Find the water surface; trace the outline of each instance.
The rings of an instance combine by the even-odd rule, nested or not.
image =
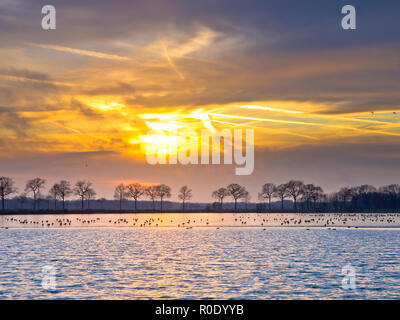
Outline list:
[[[333,230],[314,228],[310,229],[278,228],[243,228],[143,228],[25,229],[0,229],[0,299],[176,299],[392,299],[400,299],[400,234],[398,230],[386,229],[341,229]],[[356,268],[356,290],[342,290],[342,267],[348,263]],[[42,269],[46,264],[56,268],[56,290],[44,290],[41,284],[43,276]]]

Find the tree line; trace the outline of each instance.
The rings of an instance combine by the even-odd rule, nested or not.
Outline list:
[[[16,199],[23,201],[30,195],[33,202],[33,209],[36,210],[40,199],[50,200],[54,202],[54,209],[57,209],[57,202],[61,202],[63,211],[65,208],[65,201],[73,195],[77,196],[81,203],[81,209],[85,209],[86,203],[86,209],[90,209],[90,200],[93,200],[97,194],[93,187],[92,182],[85,180],[78,180],[73,187],[69,181],[63,180],[52,185],[49,190],[47,196],[43,195],[43,190],[47,180],[38,177],[27,181],[24,190]],[[128,185],[120,184],[115,188],[114,195],[114,199],[119,200],[120,206],[120,210],[122,210],[122,205],[124,200],[132,199],[135,204],[135,211],[137,208],[137,203],[143,196],[152,201],[154,211],[156,201],[160,201],[161,211],[163,208],[163,201],[171,196],[171,188],[165,184],[151,185],[148,186],[140,183],[133,183]],[[13,179],[8,177],[0,177],[0,194],[3,211],[5,208],[5,200],[10,196],[18,192]],[[192,190],[187,186],[182,186],[179,192],[178,197],[182,202],[183,211],[185,208],[185,203],[192,198]]]
[[[270,212],[278,210],[273,206],[274,200],[279,202],[281,211],[311,212],[344,211],[355,212],[380,210],[395,211],[399,209],[400,199],[400,187],[397,183],[377,188],[370,185],[363,185],[350,188],[346,187],[327,195],[321,187],[313,184],[306,184],[299,180],[290,180],[289,182],[277,185],[270,183],[265,183],[258,194],[256,210],[260,212]],[[65,201],[74,195],[80,202],[81,209],[90,209],[90,201],[95,199],[96,193],[91,182],[86,180],[79,180],[73,186],[68,180],[62,180],[49,188],[47,195],[42,194],[47,180],[38,177],[27,181],[23,193],[13,198],[22,202],[27,200],[31,196],[34,211],[39,208],[39,201],[45,199],[49,204],[53,201],[55,210],[58,208],[56,204],[60,203],[65,211]],[[119,201],[119,209],[124,210],[123,205],[126,200],[134,201],[134,209],[138,210],[138,202],[145,198],[151,201],[153,210],[156,211],[156,202],[160,202],[160,209],[163,210],[163,201],[172,197],[171,187],[164,184],[150,185],[137,183],[125,184],[121,183],[115,187],[114,198]],[[206,206],[210,210],[224,210],[224,200],[228,197],[234,202],[234,210],[238,211],[238,202],[242,201],[245,205],[245,211],[252,198],[244,186],[232,183],[225,187],[221,187],[211,193],[211,197],[216,201],[210,206]],[[13,179],[9,177],[0,177],[0,188],[1,206],[4,211],[6,199],[18,192]],[[182,210],[185,210],[187,202],[193,198],[192,189],[185,185],[179,189],[178,197],[182,205]]]
[[[371,185],[366,184],[352,187],[343,187],[338,191],[330,194],[326,194],[321,187],[313,184],[305,184],[301,181],[297,180],[291,180],[288,182],[277,186],[271,183],[264,184],[261,191],[258,195],[258,199],[262,202],[259,207],[259,211],[271,211],[271,200],[276,197],[280,202],[281,206],[281,210],[284,210],[284,202],[286,198],[292,201],[292,210],[302,212],[353,212],[398,211],[400,207],[400,185],[396,184],[387,185],[377,188]],[[266,202],[268,205],[261,205]]]

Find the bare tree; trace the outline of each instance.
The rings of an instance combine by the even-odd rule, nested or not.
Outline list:
[[[393,194],[396,195],[400,194],[400,185],[396,184],[392,184],[390,185],[384,186],[379,188],[379,191],[383,193],[389,194]]]
[[[158,197],[159,195],[158,190],[158,186],[154,186],[154,185],[146,188],[145,191],[146,196],[152,200],[153,206],[153,210],[155,210],[155,201]]]
[[[350,187],[351,195],[351,206],[355,209],[362,208],[363,204],[368,194],[372,193],[377,191],[375,187],[374,186],[365,184],[365,185],[356,186],[351,188]]]
[[[267,183],[263,185],[262,190],[258,195],[259,200],[264,201],[266,200],[264,199],[268,199],[268,207],[270,211],[271,209],[271,200],[276,189],[276,187],[274,184],[270,183]]]
[[[222,210],[223,203],[223,199],[228,196],[229,196],[228,190],[225,188],[218,188],[220,189],[216,190],[212,193],[212,197],[219,200],[220,205]]]
[[[307,184],[303,186],[303,193],[301,198],[306,204],[307,210],[310,210],[310,205],[312,198],[313,193],[315,186],[312,184]]]
[[[293,198],[294,204],[294,209],[296,212],[297,208],[297,199],[302,195],[303,191],[304,184],[302,181],[296,180],[291,180],[286,184],[287,186],[287,194],[291,197]]]
[[[84,208],[84,202],[88,195],[89,195],[92,197],[94,196],[93,193],[95,194],[94,190],[92,188],[92,183],[88,181],[84,180],[79,180],[81,181],[76,182],[75,186],[73,190],[74,194],[80,197],[81,201],[81,206],[83,210]],[[89,206],[89,202],[88,200],[88,204]]]
[[[245,192],[242,198],[244,203],[245,203],[245,208],[247,211],[248,207],[248,203],[250,202],[251,198],[251,196],[248,191],[245,191]]]
[[[94,199],[97,194],[93,188],[89,187],[86,192],[87,206],[89,210],[90,208],[90,200]]]
[[[47,180],[45,180],[38,177],[37,178],[30,180],[26,183],[25,192],[32,192],[33,196],[34,204],[34,210],[36,210],[36,206],[38,197],[42,188],[43,188],[46,181]]]
[[[65,198],[69,197],[73,192],[73,191],[71,188],[70,182],[65,180],[61,180],[58,184],[58,189],[59,195],[62,201],[62,206],[64,211],[65,209]]]
[[[46,199],[49,200],[51,199],[54,200],[54,210],[58,209],[57,208],[57,199],[60,195],[59,186],[58,184],[55,184],[50,188],[49,193],[49,197]]]
[[[7,177],[0,177],[0,193],[2,204],[2,210],[6,209],[5,208],[5,199],[10,195],[17,192],[17,190],[18,189],[14,188],[14,182],[11,178]]]
[[[168,186],[164,184],[160,184],[162,185],[157,186],[158,197],[160,198],[160,204],[161,212],[163,209],[163,199],[166,198],[170,198],[171,196],[171,188]]]
[[[182,186],[179,192],[178,197],[181,201],[182,199],[182,209],[184,212],[185,208],[185,201],[190,200],[192,197],[192,191],[189,187],[185,185],[186,186]]]
[[[350,188],[344,187],[345,188],[341,188],[338,193],[339,198],[342,202],[342,209],[345,210],[346,210],[347,206],[347,202],[351,200],[353,192]]]
[[[126,187],[124,184],[120,184],[115,188],[114,197],[115,199],[119,200],[119,205],[120,209],[119,209],[121,212],[122,208],[122,203],[124,199],[126,199],[127,192],[126,191]]]
[[[316,211],[316,202],[324,198],[325,196],[322,188],[318,186],[314,186],[311,191],[311,199],[313,200],[314,206],[314,211]]]
[[[142,184],[136,183],[132,183],[134,184],[129,184],[127,187],[127,196],[134,199],[135,203],[135,210],[137,210],[137,202],[140,197],[144,194],[145,190],[145,189]]]
[[[366,185],[362,185],[358,187],[359,194],[366,194],[374,192],[378,191],[377,190],[374,186],[365,184]]]
[[[379,192],[380,192],[386,195],[393,200],[392,201],[393,205],[394,204],[393,208],[397,210],[399,205],[399,201],[398,197],[400,194],[400,185],[396,184],[390,184],[392,185],[383,186],[379,188]]]
[[[229,195],[234,199],[235,205],[235,212],[237,209],[237,201],[245,196],[247,191],[246,191],[245,187],[242,186],[234,183],[227,186],[227,190]]]
[[[279,198],[281,202],[281,208],[283,211],[284,207],[284,200],[287,196],[288,198],[287,188],[287,184],[281,184],[276,187],[273,196]]]

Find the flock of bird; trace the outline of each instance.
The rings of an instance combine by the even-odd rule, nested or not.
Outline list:
[[[134,214],[116,215],[104,214],[96,216],[92,214],[83,215],[78,217],[71,215],[67,217],[61,215],[55,216],[46,215],[28,216],[0,216],[0,227],[6,228],[13,227],[51,228],[74,227],[127,227],[140,228],[151,227],[155,228],[160,227],[173,227],[190,229],[194,227],[238,227],[242,226],[255,227],[325,227],[331,229],[338,227],[389,227],[400,227],[400,214],[289,214],[236,214],[232,213],[216,214],[203,214],[194,213],[190,214]]]

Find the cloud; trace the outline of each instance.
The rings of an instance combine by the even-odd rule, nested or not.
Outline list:
[[[22,117],[16,113],[8,112],[0,112],[0,127],[2,128],[0,132],[5,130],[6,131],[11,131],[16,135],[23,138],[29,137],[33,138],[32,134],[30,131],[31,126],[29,122],[26,118]]]
[[[123,82],[119,82],[119,83],[111,85],[108,85],[96,86],[96,88],[91,89],[83,91],[82,92],[83,94],[96,96],[97,95],[126,95],[128,96],[134,94],[135,90],[135,89],[131,84]]]
[[[359,28],[354,32],[345,32],[340,27],[340,3],[332,1],[322,4],[320,0],[298,1],[281,0],[259,1],[226,0],[214,1],[123,1],[87,0],[53,1],[57,11],[57,29],[46,33],[41,28],[37,0],[25,0],[0,5],[0,20],[2,49],[0,53],[0,113],[2,158],[23,151],[19,161],[25,173],[39,171],[51,175],[71,174],[81,162],[65,161],[62,168],[49,166],[44,155],[60,154],[59,162],[65,153],[98,152],[105,150],[124,154],[128,159],[105,153],[99,164],[90,166],[93,180],[100,171],[108,179],[129,178],[177,183],[176,176],[197,181],[205,196],[209,196],[207,173],[226,181],[235,179],[230,168],[220,167],[203,169],[182,167],[146,167],[145,163],[137,164],[139,151],[128,142],[147,130],[139,114],[187,114],[200,108],[204,112],[234,116],[230,118],[213,118],[219,127],[255,126],[259,159],[256,176],[245,178],[240,181],[255,187],[270,178],[277,182],[295,176],[316,181],[328,188],[336,183],[356,183],[363,180],[385,181],[397,176],[395,164],[399,157],[389,149],[398,147],[398,137],[380,134],[399,134],[400,120],[391,111],[400,110],[400,85],[398,32],[400,24],[397,15],[400,3],[390,0],[383,2],[354,0],[358,15]],[[242,110],[231,105],[259,105],[273,107]],[[290,109],[296,102],[303,114],[276,111]],[[35,152],[39,154],[34,164],[26,165],[26,158]],[[3,169],[18,174],[11,162]],[[215,187],[220,183],[212,180]]]
[[[103,59],[115,60],[120,61],[127,61],[131,60],[130,58],[121,56],[94,51],[85,50],[67,47],[63,46],[55,45],[44,44],[36,43],[32,43],[31,45],[42,48],[53,50],[70,53],[80,55],[88,56]]]
[[[168,52],[168,50],[165,44],[163,43],[162,42],[162,47],[164,51],[165,56],[169,64],[174,72],[183,80],[185,79],[184,75],[179,71],[174,62],[170,56]]]
[[[71,107],[80,111],[85,117],[97,119],[103,119],[103,115],[101,113],[97,112],[92,108],[77,100],[73,99],[72,99],[71,103]]]
[[[0,75],[14,76],[33,80],[49,81],[50,80],[50,76],[48,74],[41,72],[34,71],[26,69],[19,69],[13,68],[9,67],[11,68],[0,68]]]

